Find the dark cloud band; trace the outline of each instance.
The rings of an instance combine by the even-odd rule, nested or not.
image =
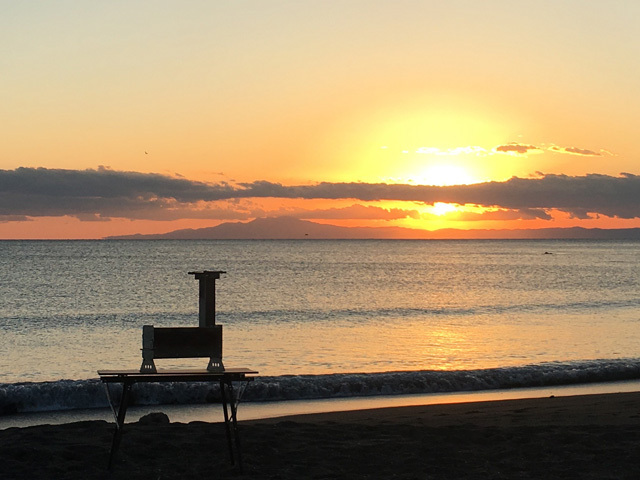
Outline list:
[[[640,176],[629,174],[614,176],[591,174],[583,176],[545,175],[538,178],[512,178],[506,181],[454,186],[434,186],[401,184],[335,183],[290,186],[264,181],[237,184],[221,183],[211,184],[156,174],[116,171],[108,169],[74,170],[36,168],[20,168],[13,170],[0,170],[0,219],[68,215],[90,218],[105,218],[114,217],[139,219],[214,218],[229,218],[228,210],[222,210],[207,206],[208,202],[249,198],[328,199],[351,199],[364,202],[388,200],[415,202],[430,204],[440,202],[536,212],[537,218],[543,218],[541,211],[555,209],[567,212],[578,218],[599,214],[613,217],[632,218],[640,217]]]

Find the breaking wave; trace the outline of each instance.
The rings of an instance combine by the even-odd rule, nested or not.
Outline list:
[[[252,402],[321,399],[369,396],[440,393],[568,385],[640,379],[640,359],[616,359],[575,362],[554,362],[524,366],[473,370],[439,371],[434,370],[387,372],[383,373],[268,376],[257,376],[243,393],[243,400]],[[98,379],[0,384],[0,414],[5,415],[16,413],[54,411],[108,407],[103,383]],[[207,384],[199,383],[147,383],[136,385],[132,391],[132,403],[138,405],[186,404],[211,403],[221,401],[218,383]],[[118,385],[111,387],[112,398],[117,401],[121,392]]]

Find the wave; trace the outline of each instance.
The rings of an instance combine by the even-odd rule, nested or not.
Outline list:
[[[576,362],[554,362],[523,366],[472,370],[438,371],[434,370],[315,375],[259,376],[244,390],[243,401],[275,401],[321,399],[367,396],[440,393],[567,385],[640,379],[640,359],[614,359]],[[63,380],[48,382],[25,382],[0,385],[0,415],[6,415],[17,413],[103,408],[108,406],[104,386],[99,379],[82,380]],[[136,405],[199,404],[220,402],[220,394],[218,384],[186,383],[137,384],[132,391],[132,403]],[[120,390],[117,385],[111,387],[114,400],[119,401]]]
[[[635,298],[615,300],[592,300],[581,302],[563,302],[531,303],[500,305],[495,304],[452,307],[452,306],[429,308],[380,308],[309,310],[289,310],[283,309],[233,312],[219,311],[218,317],[222,323],[236,324],[247,323],[283,323],[335,321],[337,319],[347,319],[352,323],[356,321],[368,321],[372,319],[391,318],[467,317],[475,317],[485,315],[499,315],[523,313],[566,312],[585,312],[608,311],[615,309],[636,308],[640,307],[640,298]],[[185,317],[181,321],[187,322],[192,321],[193,315]]]
[[[560,301],[551,299],[547,302],[538,303],[534,302],[510,304],[501,304],[497,303],[462,306],[421,307],[411,308],[404,307],[300,309],[242,310],[225,311],[221,309],[217,311],[217,317],[221,324],[275,324],[325,322],[340,320],[347,320],[351,323],[358,322],[367,322],[384,318],[397,319],[415,319],[457,317],[475,317],[496,315],[531,314],[537,313],[545,314],[550,311],[558,313],[610,311],[615,309],[636,308],[640,307],[640,298],[635,297],[620,299],[591,299],[583,301]],[[191,325],[197,320],[198,311],[176,311],[159,309],[144,313],[136,312],[79,313],[76,309],[68,313],[18,314],[14,311],[6,312],[0,311],[0,326],[2,330],[23,332],[34,328],[79,327],[101,327],[106,325],[135,328],[145,324],[154,324],[158,326]]]

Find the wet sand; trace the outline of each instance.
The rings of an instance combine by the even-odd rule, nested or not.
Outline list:
[[[202,422],[157,424],[132,423],[125,426],[122,443],[111,472],[106,469],[114,424],[103,421],[91,421],[0,430],[0,479],[194,479],[217,478],[278,479],[362,479],[366,478],[445,479],[636,479],[640,471],[640,393],[610,394],[388,408],[242,421],[242,407],[239,411],[244,470],[242,474],[230,464],[223,424]]]

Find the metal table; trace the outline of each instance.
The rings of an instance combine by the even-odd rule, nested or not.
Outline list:
[[[231,368],[214,372],[203,370],[161,370],[156,373],[141,373],[137,370],[101,370],[97,372],[105,386],[106,394],[116,422],[116,427],[112,442],[108,466],[111,470],[114,457],[119,446],[123,431],[126,413],[129,404],[131,388],[136,383],[145,383],[154,382],[158,383],[177,382],[219,382],[223,409],[226,433],[231,463],[234,464],[237,456],[238,468],[242,471],[242,463],[240,443],[237,426],[237,408],[242,390],[255,377],[250,376],[259,373],[249,368]],[[117,414],[111,396],[109,384],[122,384],[122,394]],[[233,382],[242,382],[238,394],[234,397]],[[234,456],[234,442],[236,452]]]

